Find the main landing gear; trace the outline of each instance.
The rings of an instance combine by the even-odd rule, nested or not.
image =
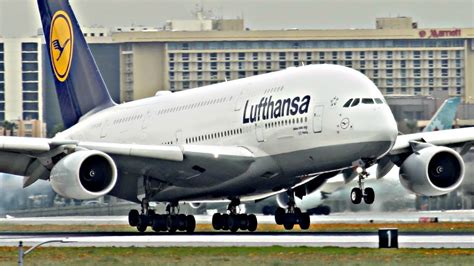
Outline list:
[[[142,204],[142,209],[141,214],[136,210],[131,210],[128,215],[129,225],[133,227],[137,227],[139,232],[145,232],[148,226],[151,226],[155,232],[168,231],[168,232],[185,231],[189,233],[194,232],[196,225],[195,219],[193,215],[189,215],[179,214],[179,208],[177,203],[171,203],[167,205],[166,210],[167,214],[162,215],[156,214],[154,210],[149,209],[148,201],[143,199]]]
[[[275,215],[275,220],[278,225],[283,225],[286,230],[292,230],[295,224],[299,224],[300,228],[303,230],[307,230],[310,225],[310,215],[306,212],[302,214],[301,210],[295,206],[294,194],[292,190],[288,191],[289,199],[288,206],[286,210],[280,207],[276,210]]]
[[[370,187],[368,187],[364,188],[364,181],[369,175],[369,174],[365,169],[359,168],[357,169],[358,175],[358,187],[353,188],[351,192],[351,199],[352,203],[356,204],[360,204],[363,198],[366,204],[371,204],[374,202],[375,198],[375,194],[374,190]]]
[[[212,225],[215,230],[229,230],[232,232],[236,232],[240,229],[241,230],[247,230],[251,232],[256,231],[258,224],[256,216],[253,214],[238,214],[238,207],[240,204],[240,199],[233,199],[228,207],[228,213],[220,214],[222,213],[215,213],[212,218]]]

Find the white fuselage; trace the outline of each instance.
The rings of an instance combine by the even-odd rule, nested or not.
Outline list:
[[[397,134],[396,122],[386,102],[376,104],[375,99],[384,99],[379,90],[366,76],[352,69],[333,65],[310,65],[271,73],[179,92],[160,95],[115,106],[86,117],[74,126],[60,134],[56,137],[84,141],[105,142],[153,145],[210,145],[243,146],[252,151],[256,157],[273,157],[283,173],[288,176],[301,175],[324,171],[329,171],[351,167],[351,163],[362,158],[376,159],[387,153],[393,145]],[[351,98],[358,99],[362,102],[353,107],[342,107]],[[362,103],[363,98],[374,99],[374,103]],[[379,149],[370,146],[382,144]],[[298,153],[312,150],[316,153]],[[331,147],[337,147],[332,155]],[[278,155],[288,155],[279,159]]]

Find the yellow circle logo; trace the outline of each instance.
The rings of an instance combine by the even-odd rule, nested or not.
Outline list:
[[[66,12],[62,11],[57,11],[54,15],[52,19],[50,31],[50,50],[51,60],[55,76],[60,82],[64,82],[67,78],[70,70],[73,52],[73,33],[72,24],[70,19]]]

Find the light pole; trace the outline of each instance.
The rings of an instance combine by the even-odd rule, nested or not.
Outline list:
[[[23,241],[19,241],[19,245],[18,246],[19,250],[18,263],[19,266],[23,266],[24,257],[30,253],[35,249],[38,247],[48,243],[70,243],[74,241],[55,240],[50,240],[48,241],[42,242],[34,246],[33,246],[26,251],[24,253],[23,248]]]

